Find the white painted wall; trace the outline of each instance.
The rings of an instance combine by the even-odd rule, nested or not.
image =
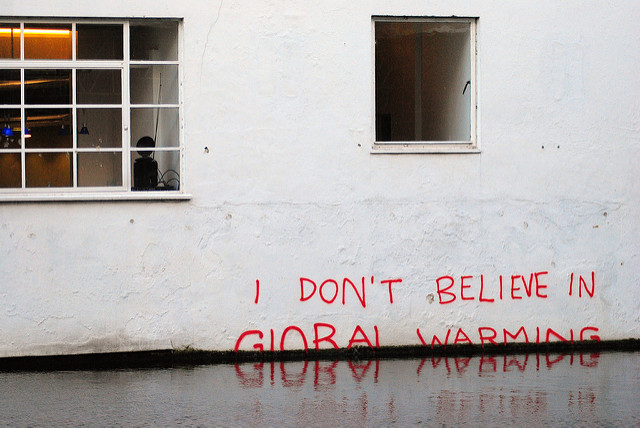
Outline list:
[[[376,325],[381,345],[418,345],[417,327],[428,341],[452,328],[451,341],[460,327],[477,344],[479,327],[493,327],[502,342],[503,328],[515,333],[523,325],[534,341],[536,327],[551,328],[565,336],[591,325],[602,339],[640,338],[640,186],[640,52],[640,3],[635,0],[588,3],[577,1],[281,1],[24,1],[4,1],[1,13],[7,16],[149,17],[184,17],[184,85],[185,189],[194,196],[187,202],[152,202],[0,203],[0,356],[139,350],[189,346],[214,350],[232,350],[243,331],[262,330],[266,349],[273,328],[278,348],[282,331],[291,324],[303,329],[311,348],[315,322],[335,325],[335,342],[346,347],[358,324],[373,342]],[[369,148],[374,137],[372,15],[478,16],[478,136],[481,153],[458,155],[372,155]],[[299,277],[321,281],[348,277],[357,284],[363,276],[376,282],[366,290],[367,306],[363,308],[352,293],[328,306],[317,297],[301,303]],[[548,298],[478,302],[479,274],[484,275],[485,296],[497,298],[497,277],[542,272]],[[476,299],[443,305],[438,302],[436,279],[445,275],[472,275],[466,293]],[[570,276],[590,278],[595,277],[595,297],[568,296]],[[379,280],[399,278],[390,304],[387,286]],[[286,348],[302,347],[296,332],[289,333]],[[251,349],[257,336],[249,336],[240,349]],[[256,278],[261,284],[260,300],[254,304]]]

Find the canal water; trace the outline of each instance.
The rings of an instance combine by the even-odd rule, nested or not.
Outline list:
[[[296,426],[487,426],[640,426],[640,352],[626,353],[591,353],[510,355],[362,361],[310,361],[209,365],[162,369],[30,372],[0,372],[0,425],[5,426]]]

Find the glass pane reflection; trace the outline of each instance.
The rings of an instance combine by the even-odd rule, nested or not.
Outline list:
[[[122,99],[121,70],[82,69],[76,71],[77,87],[77,104],[120,104]]]
[[[170,151],[140,150],[131,152],[131,173],[133,190],[180,190],[180,185],[179,165],[180,155],[179,151]]]
[[[140,138],[147,136],[154,138],[156,147],[178,147],[179,143],[179,113],[177,108],[131,108],[131,130],[132,138],[131,142],[132,146],[136,145]]]
[[[178,22],[151,22],[135,22],[130,25],[130,54],[131,60],[174,61],[178,59]]]
[[[24,37],[24,43],[25,59],[72,59],[72,43],[71,30],[72,26],[69,24],[25,24]]]
[[[21,155],[18,153],[0,153],[0,188],[21,188]]]
[[[82,127],[86,128],[87,133],[78,133],[77,140],[78,147],[83,148],[95,147],[108,148],[122,147],[122,110],[118,108],[95,108],[83,108],[77,110],[77,123],[80,131]]]
[[[65,69],[53,69],[37,70],[33,69],[31,70],[25,70],[25,102],[28,104],[71,104],[71,70]]]
[[[0,58],[7,59],[20,59],[20,42],[21,38],[20,29],[20,24],[16,23],[0,23]]]
[[[72,156],[70,152],[65,152],[61,153],[26,153],[26,187],[72,187],[72,172],[73,165]]]
[[[21,147],[20,142],[20,132],[21,118],[19,109],[0,109],[0,149],[18,149]]]
[[[178,65],[136,65],[131,67],[130,72],[130,96],[132,104],[178,104]]]
[[[468,22],[375,22],[375,71],[376,141],[468,141],[471,137],[470,113],[471,109],[471,90],[466,90],[465,81],[471,83],[471,28]]]
[[[113,187],[122,185],[122,154],[118,152],[101,152],[97,153],[78,153],[78,187]]]
[[[20,78],[20,70],[12,69],[4,69],[0,71],[0,104],[21,104]]]
[[[30,133],[31,137],[26,138],[26,148],[71,148],[73,143],[73,137],[70,128],[72,113],[72,109],[26,109],[26,126]]]
[[[76,26],[77,36],[77,58],[80,60],[116,60],[123,59],[123,29],[122,25],[116,24],[79,24]]]

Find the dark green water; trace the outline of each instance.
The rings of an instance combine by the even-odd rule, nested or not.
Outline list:
[[[324,361],[200,366],[188,368],[93,371],[25,372],[0,373],[0,425],[19,426],[391,426],[640,426],[640,353],[621,353],[494,356],[489,357],[362,361]]]

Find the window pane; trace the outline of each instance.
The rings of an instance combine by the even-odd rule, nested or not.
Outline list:
[[[141,151],[131,151],[131,168],[133,190],[180,190],[180,185],[179,165],[180,157],[179,151]]]
[[[121,104],[122,97],[121,70],[84,69],[76,70],[77,88],[77,97],[76,99],[78,104]]]
[[[77,141],[78,147],[83,148],[97,147],[106,148],[113,148],[122,147],[122,110],[117,108],[103,109],[96,109],[84,108],[77,110],[78,137]]]
[[[72,49],[71,24],[25,24],[24,42],[25,54],[25,59],[72,59]]]
[[[20,59],[20,25],[17,23],[0,23],[0,58],[7,59],[7,58]]]
[[[131,132],[132,138],[131,143],[134,148],[138,141],[145,136],[151,137],[155,142],[155,147],[179,147],[179,116],[177,108],[136,108],[131,110]]]
[[[73,142],[70,130],[72,113],[72,109],[25,109],[26,121],[26,126],[30,133],[31,137],[26,137],[26,148],[71,148]]]
[[[76,26],[77,34],[77,59],[103,60],[123,59],[123,25],[111,24],[104,25],[100,24],[79,24]]]
[[[122,186],[122,154],[118,152],[101,152],[97,153],[78,153],[78,187],[115,187]]]
[[[0,109],[0,117],[2,121],[0,124],[1,129],[0,134],[0,150],[5,149],[18,149],[21,147],[20,142],[20,130],[21,118],[19,109]]]
[[[71,104],[71,70],[59,69],[50,69],[48,70],[25,70],[25,100],[26,104]]]
[[[20,75],[20,70],[10,69],[3,70],[0,70],[0,104],[21,104]]]
[[[174,61],[178,60],[178,22],[133,22],[130,27],[130,60]]]
[[[72,156],[70,152],[62,153],[26,153],[26,187],[72,187]]]
[[[0,153],[0,188],[21,188],[21,155],[18,153]]]
[[[178,104],[178,65],[137,65],[131,67],[130,74],[130,91],[132,104]]]
[[[467,89],[467,82],[471,82],[470,23],[465,21],[455,22],[444,21],[440,22],[375,22],[376,40],[375,52],[376,96],[376,140],[381,141],[467,141],[471,139],[470,116],[471,89]]]
[[[180,156],[179,151],[167,151],[163,152],[155,152],[155,159],[158,163],[159,173],[159,186],[162,186],[167,189],[179,190],[180,186],[179,164]]]

